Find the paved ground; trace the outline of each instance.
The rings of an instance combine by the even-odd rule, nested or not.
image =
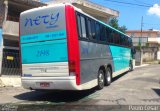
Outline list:
[[[43,105],[51,105],[55,104],[66,105],[160,105],[160,65],[147,65],[149,66],[140,67],[135,69],[134,71],[123,74],[121,77],[117,77],[110,86],[106,87],[102,90],[98,91],[94,88],[90,90],[77,92],[78,91],[50,91],[46,92],[34,91],[27,90],[20,87],[14,88],[8,87],[4,88],[0,88],[0,104],[6,104],[6,103],[22,105],[26,104]]]

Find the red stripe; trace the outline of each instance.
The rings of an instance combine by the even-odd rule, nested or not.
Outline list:
[[[79,46],[78,35],[77,30],[76,17],[74,7],[70,5],[66,5],[65,7],[66,15],[66,25],[67,33],[68,49],[68,58],[69,62],[74,61],[75,63],[75,68],[76,80],[76,84],[79,85],[80,85],[80,57]]]

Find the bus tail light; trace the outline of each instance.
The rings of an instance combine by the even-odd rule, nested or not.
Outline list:
[[[75,62],[74,61],[70,61],[69,64],[69,72],[75,72],[76,68],[75,70]]]

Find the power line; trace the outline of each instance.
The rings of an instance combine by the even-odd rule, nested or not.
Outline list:
[[[138,0],[133,0],[140,3],[142,3],[147,5],[151,5],[153,4],[149,4]]]
[[[138,4],[128,2],[124,2],[112,0],[105,0],[105,1],[117,3],[122,4],[130,5],[134,6],[147,7],[152,7],[152,5],[148,5]]]
[[[145,25],[153,25],[160,26],[160,24],[156,24],[146,23],[142,23]]]

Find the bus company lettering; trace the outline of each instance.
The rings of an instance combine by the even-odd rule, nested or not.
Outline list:
[[[47,28],[54,28],[51,26],[55,26],[55,25],[58,20],[60,13],[59,15],[59,11],[58,13],[54,14],[53,13],[49,15],[50,14],[46,15],[48,14],[40,16],[36,16],[35,18],[26,18],[25,21],[25,27],[29,26],[33,27],[31,26],[40,26],[38,25],[43,24],[47,26]]]

